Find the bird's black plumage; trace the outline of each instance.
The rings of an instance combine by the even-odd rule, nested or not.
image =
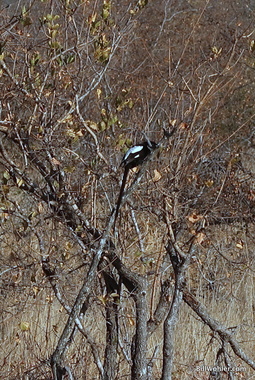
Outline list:
[[[130,148],[125,154],[121,162],[121,166],[128,167],[128,169],[134,168],[135,167],[141,164],[144,160],[151,152],[151,151],[155,149],[157,145],[155,142],[151,141],[147,141],[140,144],[138,144]]]
[[[116,207],[116,210],[114,224],[114,228],[115,230],[115,225],[119,210],[122,198],[123,193],[125,188],[126,181],[128,176],[129,170],[140,165],[141,165],[144,160],[157,146],[156,142],[151,141],[147,141],[140,144],[134,146],[129,149],[123,157],[123,158],[120,165],[124,167],[124,172],[122,182],[118,199]]]

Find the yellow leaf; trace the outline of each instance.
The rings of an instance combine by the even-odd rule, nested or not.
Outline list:
[[[240,249],[243,249],[244,245],[243,241],[241,239],[238,243],[237,241],[236,247]]]
[[[46,296],[46,303],[47,301],[50,305],[53,301],[53,297],[51,295],[47,295],[49,296]]]
[[[98,131],[99,129],[98,123],[97,123],[93,121],[87,121],[88,126],[93,130]]]
[[[29,323],[24,321],[22,321],[19,326],[22,331],[28,331],[29,329]]]
[[[110,297],[111,296],[113,298],[119,298],[119,294],[117,293],[111,293]]]
[[[253,52],[254,52],[255,48],[255,42],[253,39],[250,43],[250,51]]]
[[[24,183],[23,179],[19,178],[17,178],[17,186],[20,187],[24,184]]]
[[[127,314],[127,316],[130,326],[134,326],[135,324],[134,318],[129,314]]]
[[[94,13],[88,17],[88,23],[90,24],[95,23],[97,17],[97,13]]]
[[[36,286],[34,286],[33,289],[34,297],[36,297],[40,290],[40,288]]]
[[[218,49],[216,46],[212,46],[214,47],[211,47],[211,49],[214,55],[217,56],[221,54],[222,50],[222,48]]]
[[[65,243],[65,248],[69,250],[73,247],[73,244],[72,243],[68,241],[68,242]]]
[[[100,99],[102,94],[102,90],[98,88],[96,91],[97,93],[97,98]]]
[[[209,179],[210,180],[207,180],[204,182],[205,186],[210,187],[214,184],[214,181]]]
[[[8,182],[6,181],[10,179],[10,177],[11,177],[9,172],[8,171],[4,171],[2,174],[4,179],[4,183]]]
[[[107,298],[102,295],[97,297],[103,304],[104,306],[107,302]]]

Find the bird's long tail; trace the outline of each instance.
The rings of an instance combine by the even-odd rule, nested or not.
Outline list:
[[[122,199],[122,198],[126,183],[129,170],[130,169],[126,167],[124,171],[122,182],[121,186],[117,203],[116,208],[114,221],[113,228],[115,232],[116,219],[117,220],[118,215]]]

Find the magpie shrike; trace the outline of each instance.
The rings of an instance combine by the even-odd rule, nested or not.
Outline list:
[[[141,164],[144,160],[151,152],[151,151],[155,149],[157,145],[155,142],[151,141],[147,141],[140,144],[134,146],[129,149],[128,150],[124,156],[122,160],[120,165],[126,168],[130,169],[135,167]]]
[[[124,172],[122,182],[118,199],[116,207],[115,219],[114,222],[114,228],[115,230],[115,225],[117,218],[121,202],[123,193],[125,188],[126,181],[128,176],[129,170],[142,164],[145,159],[157,146],[156,142],[151,141],[147,141],[142,143],[134,146],[129,149],[128,150],[125,154],[121,162],[120,166],[124,166]]]

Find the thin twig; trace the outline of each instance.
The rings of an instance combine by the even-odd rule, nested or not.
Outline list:
[[[94,140],[95,142],[97,154],[107,165],[109,164],[108,162],[100,151],[100,148],[96,134],[93,131],[88,125],[88,124],[84,119],[80,112],[79,105],[79,99],[77,95],[76,98],[76,110],[78,117],[79,115],[80,120],[82,123],[84,127],[90,134]]]

